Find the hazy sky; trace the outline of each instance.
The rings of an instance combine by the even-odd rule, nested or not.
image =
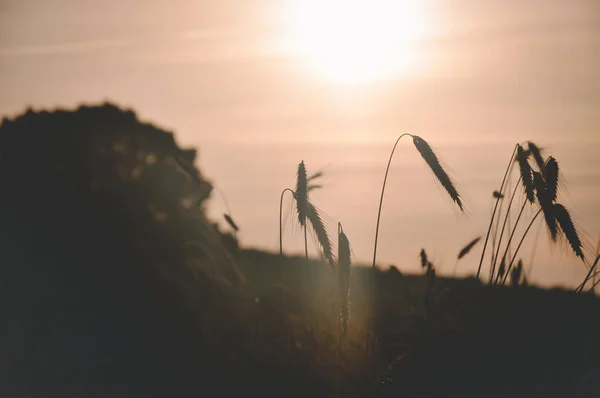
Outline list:
[[[397,189],[387,201],[388,235],[416,228],[399,228],[410,221],[436,226],[434,215],[449,214],[445,226],[436,232],[424,227],[403,246],[389,241],[380,249],[382,263],[413,261],[421,245],[436,246],[448,264],[462,243],[484,230],[489,209],[489,195],[496,186],[515,141],[535,140],[559,159],[569,183],[569,204],[595,244],[600,228],[597,205],[600,194],[600,161],[597,155],[600,137],[600,3],[596,0],[534,0],[514,1],[470,0],[418,2],[425,20],[421,37],[405,56],[415,60],[412,67],[374,82],[350,85],[336,84],[318,75],[305,55],[296,53],[286,40],[290,13],[297,0],[185,0],[174,2],[163,0],[0,0],[0,114],[15,114],[29,105],[36,107],[73,106],[82,101],[96,102],[108,99],[135,109],[141,117],[176,131],[181,143],[200,147],[200,166],[224,190],[244,231],[242,242],[275,249],[277,240],[276,208],[279,190],[293,183],[295,165],[303,158],[311,168],[327,167],[329,188],[318,194],[319,204],[333,219],[345,221],[358,260],[370,258],[378,186],[390,147],[398,133],[409,131],[424,136],[441,151],[473,205],[466,221],[453,214],[430,177],[416,181],[410,195]],[[426,210],[411,211],[394,209],[394,203],[422,207],[421,194],[439,198]],[[342,8],[331,22],[332,31],[343,21],[348,11]],[[356,30],[366,35],[374,27],[357,22]],[[241,169],[256,176],[252,183],[240,176]],[[410,157],[407,164],[419,168],[418,157]],[[398,14],[398,25],[408,21]],[[215,200],[215,214],[222,210]]]

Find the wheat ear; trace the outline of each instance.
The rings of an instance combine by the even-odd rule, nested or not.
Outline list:
[[[451,198],[459,207],[462,212],[463,208],[462,201],[453,181],[446,172],[441,165],[438,158],[430,146],[425,140],[418,136],[413,136],[413,143],[436,177],[442,186],[444,188]]]
[[[349,241],[342,228],[341,224],[338,222],[338,262],[339,282],[341,306],[340,322],[343,335],[347,334],[349,314],[350,280],[351,264],[350,246]]]

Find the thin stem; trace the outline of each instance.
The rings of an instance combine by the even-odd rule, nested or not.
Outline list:
[[[507,232],[510,236],[512,236],[514,232],[512,231],[511,230],[511,214],[509,213],[508,215]],[[511,239],[509,239],[507,243],[507,251],[509,258],[511,254]],[[516,224],[512,227],[516,228],[517,225]],[[518,217],[517,220],[518,222]]]
[[[305,252],[305,256],[307,260],[308,258],[308,254],[307,237],[307,228],[306,223],[305,221],[304,230],[304,234]]]
[[[524,210],[527,203],[525,200],[521,208],[515,223],[514,227],[507,243],[507,246],[503,254],[501,262],[505,260],[509,250],[511,242],[517,229],[518,228],[516,228],[519,222]],[[495,282],[497,283],[499,276],[499,272],[497,276]]]
[[[496,246],[496,239],[498,235],[498,231],[500,223],[500,220],[502,213],[503,206],[505,202],[503,197],[499,207],[495,225],[494,232],[492,236],[492,249],[491,262],[489,276],[489,284],[492,284],[496,268],[496,257],[494,253],[494,249]],[[509,170],[508,175],[512,175],[512,171],[515,163],[511,162]],[[508,191],[510,188],[510,179],[508,179],[505,190]]]
[[[498,261],[498,257],[505,230],[510,213],[511,208],[518,189],[518,184],[515,184],[511,198],[509,202],[504,220],[495,254],[494,255],[494,260],[492,270],[492,280],[493,278],[493,274],[496,268],[496,262]],[[508,250],[508,245],[507,248]],[[493,246],[492,249],[493,251]]]
[[[376,264],[376,258],[378,238],[378,232],[380,223],[380,219],[385,188],[390,166],[393,156],[395,150],[397,145],[401,138],[407,135],[412,137],[412,135],[408,133],[403,133],[405,134],[400,135],[396,141],[391,152],[387,165],[382,187],[381,195],[379,205],[377,219],[375,235],[374,249],[373,258],[372,268],[375,268]]]
[[[477,272],[476,277],[479,278],[488,241],[489,237],[492,227],[495,215],[500,198],[498,197],[496,201],[488,229],[480,261]],[[515,154],[517,150],[517,146],[516,144],[514,149],[508,166],[507,167],[505,174],[503,178],[499,192],[502,193],[508,175],[514,160]]]
[[[511,269],[515,259],[522,244],[527,234],[537,218],[541,213],[542,209],[540,208],[531,221],[524,233],[511,259],[511,261],[507,269],[501,284],[504,284]]]
[[[504,201],[502,200],[505,198],[500,198],[501,202],[496,221],[496,225],[492,234],[492,253],[490,265],[489,280],[489,284],[491,284],[493,280],[493,276],[495,272],[495,260],[494,255],[493,248],[496,247],[496,240],[499,226],[500,222],[500,218]]]
[[[589,282],[589,279],[592,279],[599,275],[600,275],[600,271],[595,271],[588,279]],[[595,281],[592,282],[595,283]],[[579,289],[579,288],[580,287],[576,288]]]
[[[580,286],[578,287],[577,292],[581,292],[589,280],[592,273],[596,267],[600,258],[600,255],[597,255],[596,259],[592,266],[590,268],[584,280]],[[592,286],[592,290],[595,288],[596,284],[595,282]]]
[[[537,246],[539,241],[539,236],[541,232],[543,224],[541,223],[540,223],[537,231],[532,252],[532,254],[529,261],[529,268],[527,274],[528,278],[531,279],[531,277],[533,266],[533,262],[537,250]]]
[[[374,246],[373,257],[372,269],[374,269],[376,265],[376,258],[378,238],[378,232],[380,223],[380,219],[384,195],[385,188],[388,174],[393,156],[397,145],[399,143],[400,139],[407,135],[412,137],[412,135],[408,133],[402,133],[397,139],[393,147],[389,157],[383,182],[377,217]],[[366,346],[365,344],[367,358],[370,354],[370,336],[372,325],[372,316],[368,317],[366,340]],[[372,289],[372,293],[374,289]]]
[[[282,191],[280,200],[279,213],[279,225],[280,255],[283,255],[283,247],[282,228],[282,204],[284,195],[286,191],[288,191],[294,195],[295,193],[294,191],[288,188],[287,188]]]
[[[591,287],[589,291],[590,292],[594,292],[597,285],[600,284],[600,280],[599,280],[595,282]]]
[[[227,199],[224,193],[216,183],[212,182],[211,182],[214,187],[216,188],[220,195],[224,203],[227,212],[231,217],[231,210]]]
[[[595,286],[597,285],[597,281],[596,278],[598,274],[598,272],[596,272],[592,277],[592,287],[590,290],[591,292],[595,292]],[[598,255],[600,255],[600,238],[599,240],[596,249],[597,256]],[[598,260],[597,258],[596,262]],[[595,268],[595,265],[594,266]]]

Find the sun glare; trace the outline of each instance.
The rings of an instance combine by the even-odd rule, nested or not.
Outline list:
[[[426,28],[422,0],[289,0],[293,2],[289,10],[287,25],[289,29],[289,36],[286,41],[291,51],[305,57],[317,72],[330,82],[350,84],[363,83],[397,75],[411,68],[416,68],[417,45]]]

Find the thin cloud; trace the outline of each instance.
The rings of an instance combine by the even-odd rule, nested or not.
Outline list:
[[[21,46],[17,47],[0,49],[0,58],[20,56],[56,55],[65,54],[75,54],[100,50],[107,50],[127,47],[134,44],[133,40],[102,40],[75,42],[69,42],[46,45],[41,45]]]

